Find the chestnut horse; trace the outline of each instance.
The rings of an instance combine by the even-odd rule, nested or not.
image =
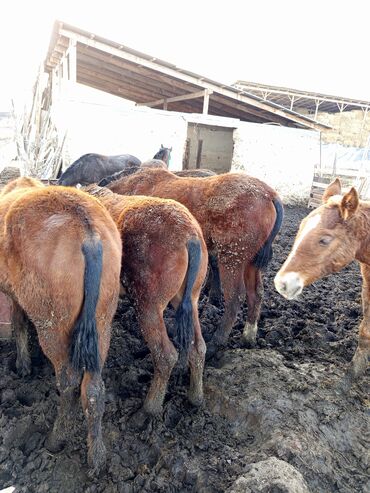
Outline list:
[[[54,366],[60,398],[58,414],[46,446],[53,451],[60,449],[69,428],[77,390],[81,387],[82,406],[86,416],[88,431],[88,459],[93,471],[98,471],[105,461],[105,448],[102,440],[101,421],[104,409],[104,386],[101,373],[107,354],[110,338],[110,325],[117,305],[121,259],[121,241],[116,227],[110,215],[97,200],[78,190],[61,187],[45,187],[38,181],[27,178],[19,178],[5,186],[0,196],[0,289],[13,300],[12,322],[17,346],[16,368],[21,375],[28,375],[32,369],[27,343],[27,316],[35,326],[42,350]]]
[[[325,276],[340,270],[355,259],[360,263],[361,271],[363,280],[362,293],[363,312],[364,318],[360,325],[358,346],[345,379],[348,385],[365,372],[370,351],[370,206],[370,202],[360,201],[356,190],[353,188],[342,197],[341,192],[341,185],[338,178],[328,186],[323,196],[323,205],[314,210],[302,221],[290,254],[275,277],[275,284],[277,291],[287,299],[295,299],[302,291],[304,287]]]
[[[156,414],[160,412],[171,372],[178,358],[177,352],[167,333],[163,317],[164,310],[170,302],[176,309],[177,342],[184,360],[188,360],[191,373],[189,395],[189,400],[195,405],[200,405],[203,399],[203,371],[206,347],[202,336],[198,315],[198,300],[207,269],[207,251],[200,226],[184,206],[174,201],[150,197],[124,196],[116,194],[105,188],[92,185],[84,190],[97,197],[111,214],[121,234],[123,263],[121,281],[135,307],[141,331],[151,352],[154,368],[154,377],[145,401],[144,410],[151,414]]]
[[[207,351],[210,356],[218,346],[225,344],[233,325],[242,300],[246,293],[248,313],[243,333],[245,342],[252,345],[255,341],[263,293],[262,272],[272,257],[272,243],[281,226],[283,215],[283,206],[276,192],[262,181],[242,173],[231,173],[201,178],[184,178],[176,176],[168,170],[160,169],[141,169],[134,174],[111,183],[107,186],[114,192],[128,195],[142,194],[174,199],[185,205],[198,221],[202,229],[209,253],[213,260],[210,264],[213,279],[220,279],[224,294],[225,310],[220,326],[216,331],[211,342],[207,346]]]

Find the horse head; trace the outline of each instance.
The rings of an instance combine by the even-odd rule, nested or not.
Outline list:
[[[275,278],[275,287],[279,293],[288,299],[294,299],[302,292],[303,288],[323,277],[340,270],[355,258],[361,250],[361,238],[364,236],[360,203],[357,191],[353,188],[347,193],[342,196],[340,180],[336,179],[326,190],[323,196],[323,204],[308,215],[301,223],[291,251]]]
[[[165,147],[161,144],[160,150],[154,155],[153,159],[163,160],[162,161],[168,166],[170,161],[172,149],[172,145],[170,148]]]

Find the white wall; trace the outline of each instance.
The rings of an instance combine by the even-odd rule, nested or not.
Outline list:
[[[66,128],[68,132],[66,151],[68,164],[85,153],[94,152],[109,155],[128,153],[133,154],[143,161],[152,158],[162,144],[167,147],[172,147],[170,169],[174,170],[181,169],[187,136],[188,123],[226,127],[233,129],[234,149],[231,171],[241,170],[261,179],[276,189],[286,203],[308,202],[315,164],[320,163],[320,136],[318,132],[278,126],[243,122],[235,119],[196,114],[184,114],[138,107],[132,102],[78,84],[62,100],[54,103],[53,110],[57,125],[61,132]]]
[[[307,204],[313,179],[314,165],[320,162],[320,132],[277,126],[240,122],[238,127],[234,132],[234,153],[232,165],[232,171],[244,171],[261,179],[277,190],[285,203],[295,203],[302,202]]]
[[[53,108],[55,121],[61,133],[67,130],[66,151],[66,161],[71,163],[83,154],[92,152],[110,155],[130,153],[143,161],[152,158],[162,144],[166,147],[172,147],[170,169],[182,169],[182,160],[187,134],[187,122],[180,114],[134,106],[133,103],[108,95],[103,95],[98,91],[100,98],[96,99],[94,94],[83,90],[79,87],[77,92],[54,104]]]

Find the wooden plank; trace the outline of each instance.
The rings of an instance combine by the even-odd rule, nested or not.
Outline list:
[[[78,63],[86,68],[90,70],[96,71],[111,75],[112,77],[116,77],[120,79],[124,78],[131,83],[134,84],[140,83],[155,89],[161,89],[162,93],[171,96],[175,96],[179,94],[173,86],[143,75],[111,63],[109,64],[97,59],[80,54],[78,56]],[[188,87],[182,87],[181,90],[188,90]]]
[[[111,89],[115,89],[119,94],[123,89],[127,94],[131,94],[136,97],[135,101],[142,101],[143,97],[145,99],[151,98],[152,94],[144,89],[136,87],[132,87],[132,85],[128,83],[123,80],[116,80],[104,75],[97,72],[93,72],[89,70],[85,70],[83,67],[78,67],[77,76],[77,80],[83,79],[85,81],[93,81],[97,85],[97,81],[102,81],[102,87],[108,87]],[[132,97],[129,99],[133,99]]]
[[[212,100],[216,102],[222,102],[223,104],[235,109],[240,113],[245,114],[250,114],[254,115],[258,117],[263,121],[272,121],[278,123],[283,123],[282,119],[278,117],[273,114],[268,115],[264,115],[259,111],[249,107],[244,107],[237,103],[231,100],[220,99],[216,94],[214,94]]]
[[[69,72],[69,79],[72,83],[76,83],[77,81],[77,49],[75,40],[70,40],[69,50],[68,50]]]
[[[182,168],[184,169],[188,169],[189,167],[190,148],[190,142],[191,142],[189,138],[187,138],[186,141],[185,146],[185,150],[183,156],[183,164]]]
[[[137,106],[144,105],[149,107],[153,107],[158,106],[162,104],[166,101],[168,103],[182,101],[199,98],[205,96],[207,92],[206,90],[201,90],[203,91],[198,91],[193,93],[176,96],[158,100],[152,101],[148,103],[141,103]]]
[[[80,62],[78,66],[79,71],[91,76],[93,78],[102,78],[115,84],[119,85],[123,84],[130,87],[134,89],[141,89],[150,95],[146,98],[150,101],[153,97],[153,94],[158,94],[159,97],[164,95],[170,97],[171,97],[177,94],[171,90],[171,92],[165,91],[160,86],[153,88],[149,88],[148,85],[141,81],[142,80],[133,79],[126,77],[125,74],[114,71],[108,70],[99,70],[97,66],[83,63]]]
[[[198,170],[201,166],[201,159],[202,151],[203,141],[204,140],[200,139],[198,141],[197,155],[196,160],[196,167]]]
[[[204,114],[208,114],[209,104],[209,97],[211,93],[209,90],[206,90],[204,93],[203,105],[203,109],[202,113]]]
[[[129,72],[131,77],[133,73],[142,77],[143,80],[149,79],[151,85],[154,82],[158,84],[180,89],[183,91],[189,92],[192,88],[193,91],[199,89],[196,85],[181,81],[171,80],[159,73],[156,73],[144,67],[140,67],[124,60],[115,58],[103,53],[98,50],[89,48],[81,49],[82,44],[77,44],[77,50],[78,62],[80,57],[84,55],[93,60],[97,60],[101,63],[107,64],[113,67],[117,67]]]

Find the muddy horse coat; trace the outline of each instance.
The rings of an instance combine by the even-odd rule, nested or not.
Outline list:
[[[218,262],[211,262],[214,281],[220,279],[225,301],[225,311],[220,325],[207,349],[210,355],[219,346],[226,342],[245,294],[248,306],[248,315],[243,334],[246,343],[254,343],[256,335],[263,293],[262,270],[266,267],[272,256],[272,243],[281,226],[283,211],[282,203],[274,190],[261,181],[242,173],[232,173],[202,178],[181,178],[164,169],[148,169],[139,171],[132,175],[111,183],[107,186],[116,193],[135,195],[148,195],[173,199],[185,205],[198,221],[202,229],[209,253]],[[210,296],[216,296],[214,292]]]
[[[179,351],[190,367],[190,379],[189,400],[195,405],[199,405],[203,399],[203,370],[206,347],[202,336],[198,315],[198,303],[200,292],[207,270],[207,251],[200,226],[187,209],[176,201],[150,197],[124,196],[112,193],[110,190],[93,185],[85,189],[98,198],[111,214],[121,234],[123,263],[121,278],[123,284],[134,304],[142,334],[151,352],[154,368],[154,377],[144,404],[144,409],[151,414],[157,414],[161,409],[170,374],[178,358],[177,351],[168,336],[163,317],[163,311],[170,302],[176,309],[176,335]]]
[[[323,196],[323,205],[314,210],[302,221],[290,254],[275,277],[275,284],[277,291],[287,299],[295,299],[302,291],[304,287],[323,277],[340,270],[355,259],[360,263],[363,284],[362,288],[363,320],[360,325],[358,346],[345,380],[346,386],[365,372],[370,352],[370,202],[360,201],[354,187],[342,197],[340,180],[336,179],[326,190]]]
[[[97,200],[77,190],[58,187],[44,187],[40,182],[27,178],[19,178],[5,187],[0,197],[0,289],[12,299],[14,306],[12,323],[17,346],[17,370],[22,375],[28,375],[32,369],[27,343],[27,316],[35,326],[42,350],[54,366],[60,397],[58,415],[46,445],[52,452],[59,449],[69,428],[76,392],[80,388],[83,409],[86,416],[88,432],[88,459],[93,471],[98,471],[105,461],[105,448],[102,440],[101,421],[104,409],[104,384],[101,377],[101,371],[106,358],[110,340],[110,325],[117,306],[121,257],[121,242],[116,226],[108,213]]]

